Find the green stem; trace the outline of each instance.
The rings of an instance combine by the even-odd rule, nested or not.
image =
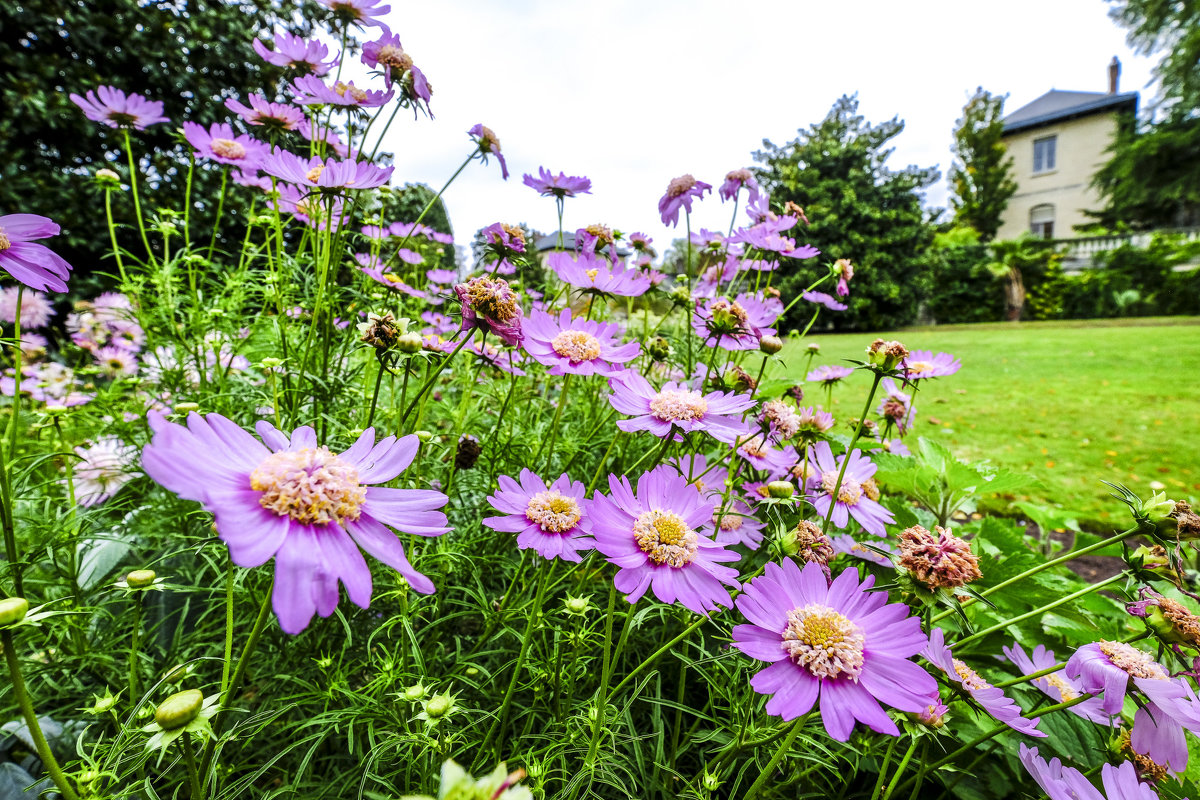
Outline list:
[[[680,642],[706,622],[710,618],[701,616],[675,637],[661,647],[624,677],[611,691],[610,696],[615,696],[643,670],[650,666]]]
[[[192,746],[190,734],[185,732],[180,738],[185,757],[191,790],[191,795],[193,800],[202,800],[204,795],[197,767],[194,751]]]
[[[795,740],[803,728],[809,714],[807,713],[794,722],[787,736],[773,755],[771,759],[747,792],[742,796],[746,800],[752,800],[758,797],[758,791],[774,777],[773,773],[780,762],[791,748]]]
[[[382,360],[377,359],[377,374],[374,386],[366,428],[371,428],[373,424],[373,420],[376,410],[382,379],[385,372],[384,366]]]
[[[16,596],[24,596],[23,579],[24,570],[15,533],[15,499],[13,490],[11,469],[16,458],[17,432],[20,407],[23,364],[23,352],[21,348],[21,315],[24,285],[18,285],[15,319],[14,339],[16,343],[14,350],[14,389],[12,413],[9,420],[7,444],[0,442],[0,515],[4,535],[6,559],[12,574]]]
[[[619,430],[615,433],[606,451],[600,460],[596,470],[588,486],[587,493],[591,494],[598,482],[608,461],[608,459],[621,435],[624,431]]]
[[[480,152],[476,148],[460,166],[432,199],[428,202],[414,221],[408,234],[404,237],[396,248],[397,253],[402,249],[412,235],[413,232],[429,210],[440,198],[458,176],[475,157]]]
[[[139,661],[138,656],[140,645],[142,624],[144,592],[138,591],[134,593],[134,620],[128,666],[128,679],[130,698],[131,702],[137,702],[139,698]]]
[[[686,241],[686,260],[685,265],[687,277],[687,285],[689,309],[688,317],[685,321],[684,335],[687,341],[687,369],[685,374],[691,378],[693,367],[692,334],[688,329],[692,321],[691,316],[696,312],[690,295],[693,289],[692,270],[692,257],[690,223],[690,213],[685,207]]]
[[[53,754],[42,730],[22,676],[11,630],[0,630],[0,640],[9,672],[14,697],[19,707],[44,768],[65,800],[79,800],[78,795],[68,781]]]
[[[211,262],[219,229],[220,220],[223,214],[223,207],[226,195],[229,170],[230,169],[227,165],[222,172],[222,181],[217,210],[213,225],[213,229],[207,254],[207,259]]]
[[[909,747],[898,766],[892,780],[888,785],[882,796],[882,800],[887,800],[897,788],[900,780],[904,773],[915,751],[918,744],[921,740],[917,737],[913,737]]]
[[[549,441],[546,447],[547,453],[545,466],[548,471],[554,453],[559,425],[566,403],[573,374],[567,374],[564,379],[563,387],[560,393],[556,411],[551,425]],[[533,460],[535,464],[540,462],[540,449]]]
[[[830,502],[822,527],[822,533],[827,535],[833,513],[838,501],[838,497],[846,469],[855,445],[860,437],[875,394],[882,378],[881,373],[875,372],[873,384],[851,441],[845,452],[836,482],[830,494]]]
[[[606,616],[605,638],[604,642],[601,685],[596,697],[595,714],[593,721],[591,738],[588,752],[585,762],[585,767],[590,770],[594,770],[596,753],[598,748],[600,733],[606,714],[607,701],[610,696],[609,689],[609,682],[611,677],[612,635],[615,612],[616,592],[615,582],[610,587]]]
[[[887,769],[890,764],[895,748],[898,742],[898,737],[892,737],[885,752],[876,782],[871,795],[871,800],[877,800],[886,780]]]
[[[431,388],[454,357],[466,344],[472,338],[469,334],[463,336],[459,343],[421,387],[403,414],[396,429],[401,431],[404,423],[424,394]]]
[[[1058,599],[1046,605],[1005,621],[998,623],[964,638],[955,643],[952,647],[957,648],[1001,630],[1007,627],[1041,615],[1051,610],[1088,594],[1099,590],[1126,577],[1123,572],[1095,584],[1092,584],[1071,594]]]
[[[985,590],[979,594],[979,598],[984,598],[1000,590],[1043,571],[1067,562],[1073,559],[1118,543],[1129,537],[1138,533],[1139,527],[1134,527],[1114,536],[1089,546],[1071,552],[1051,561],[1045,562]],[[955,609],[948,609],[931,618],[930,622],[935,623],[953,613]],[[959,608],[964,608],[971,605],[977,601],[975,597],[970,597],[960,603]]]
[[[111,187],[105,187],[105,208],[108,228],[115,258],[121,278],[123,288],[127,288],[127,278],[121,256],[120,248],[117,241],[113,219],[111,196],[113,191]]]
[[[520,650],[514,670],[504,697],[497,722],[493,725],[479,751],[484,751],[496,734],[502,741],[507,725],[512,701],[528,652],[534,630],[541,616],[548,574],[551,572],[550,565],[543,565],[532,609],[527,618]],[[498,759],[503,754],[498,754]]]
[[[224,657],[222,671],[221,691],[224,696],[229,687],[234,631],[234,588],[235,566],[231,558],[227,567],[226,586],[226,629],[225,634]]]
[[[147,259],[152,265],[156,261],[152,251],[144,225],[137,186],[137,171],[131,147],[129,132],[126,128],[124,132],[125,147],[130,169],[130,185],[135,207],[135,213],[142,241],[147,253]]]

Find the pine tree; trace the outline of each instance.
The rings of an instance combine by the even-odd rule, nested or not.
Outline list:
[[[950,201],[955,213],[955,222],[974,228],[985,242],[994,238],[1000,226],[1003,212],[1017,188],[1013,175],[1012,161],[1001,138],[1004,97],[991,94],[980,87],[964,107],[962,117],[957,121],[954,136],[955,161],[950,170],[949,179],[954,195]]]

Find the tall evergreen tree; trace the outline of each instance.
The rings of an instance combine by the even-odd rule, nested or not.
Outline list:
[[[1013,176],[1012,160],[1002,142],[1004,97],[995,95],[979,87],[964,107],[962,116],[956,123],[953,152],[956,157],[948,176],[954,195],[950,201],[955,213],[955,222],[969,226],[977,231],[984,242],[993,239],[1001,224],[1003,212],[1018,186]]]
[[[778,282],[786,297],[795,297],[822,272],[814,263],[827,264],[838,258],[850,258],[858,274],[847,299],[849,310],[826,315],[839,329],[885,329],[915,322],[927,279],[926,253],[935,233],[922,206],[922,191],[940,178],[938,169],[911,166],[896,172],[885,165],[893,150],[885,145],[902,131],[905,124],[897,118],[872,126],[859,114],[857,97],[842,96],[823,121],[799,132],[797,139],[780,146],[764,140],[764,149],[755,153],[759,183],[771,194],[772,206],[781,207],[790,200],[804,208],[811,225],[788,232],[800,242],[810,242],[823,252],[817,259],[806,261],[785,260]],[[790,311],[787,324],[802,328],[810,312],[799,304]]]

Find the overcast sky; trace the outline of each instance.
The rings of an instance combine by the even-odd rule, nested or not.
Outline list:
[[[495,163],[470,165],[444,195],[458,244],[468,243],[475,230],[496,221],[526,224],[547,232],[556,229],[553,201],[522,185],[522,175],[542,167],[591,178],[593,194],[567,201],[565,224],[569,230],[599,221],[626,232],[647,231],[661,252],[683,231],[663,227],[655,207],[670,179],[687,172],[715,188],[695,209],[692,228],[727,228],[732,210],[714,195],[727,171],[751,165],[764,137],[780,145],[825,116],[838,96],[858,92],[861,113],[872,123],[899,116],[907,127],[895,140],[889,167],[938,166],[944,178],[927,193],[926,205],[944,207],[953,127],[976,86],[1008,96],[1008,114],[1051,89],[1107,92],[1107,65],[1114,54],[1123,64],[1120,91],[1140,91],[1143,106],[1155,93],[1149,85],[1154,60],[1134,55],[1101,0],[1011,0],[1001,3],[948,0],[815,2],[740,0],[442,0],[422,3],[393,0],[388,23],[432,83],[434,120],[398,117],[384,143],[397,156],[394,183],[423,182],[439,189],[472,149],[465,130],[480,121],[498,134],[512,176],[504,182]]]

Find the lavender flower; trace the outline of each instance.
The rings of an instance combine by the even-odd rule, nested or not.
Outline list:
[[[274,34],[274,51],[268,49],[257,37],[252,43],[255,50],[264,60],[273,65],[321,76],[329,72],[338,62],[337,56],[325,60],[329,55],[329,46],[317,40],[308,40],[286,32]]]
[[[1044,738],[1047,734],[1037,729],[1038,718],[1029,719],[1022,716],[1020,707],[1000,690],[993,686],[966,664],[953,656],[944,643],[944,632],[939,628],[934,628],[930,635],[929,646],[921,653],[929,662],[941,669],[952,682],[958,684],[988,713],[1000,722],[1021,733]]]
[[[819,472],[809,479],[808,488],[815,496],[811,501],[820,516],[825,517],[833,503],[832,523],[839,528],[846,528],[851,516],[862,526],[863,530],[877,536],[885,536],[885,525],[894,522],[893,514],[878,503],[878,492],[871,479],[878,468],[856,448],[849,455],[844,474],[835,499],[833,493],[845,456],[838,456],[835,460],[828,442],[819,442],[809,450],[809,461]]]
[[[548,486],[543,479],[527,469],[523,469],[517,481],[508,476],[498,476],[499,488],[488,500],[489,505],[506,516],[484,518],[482,523],[493,530],[518,533],[517,544],[519,549],[532,549],[546,559],[560,558],[575,563],[582,561],[581,553],[592,549],[590,508],[591,504],[585,497],[585,488],[582,482],[572,482],[565,473]]]
[[[718,190],[719,195],[723,201],[734,199],[741,188],[747,188],[749,203],[755,203],[759,197],[759,186],[751,171],[745,168],[733,170],[726,174],[724,182]]]
[[[525,174],[523,180],[524,184],[536,190],[541,196],[552,196],[557,198],[572,197],[582,193],[590,193],[591,182],[587,177],[573,176],[568,176],[561,172],[556,176],[544,167],[539,167],[539,177],[535,178],[530,174]]]
[[[66,292],[71,267],[65,260],[44,246],[33,241],[59,235],[60,227],[49,219],[38,215],[23,213],[0,216],[0,267],[21,284],[40,291]]]
[[[70,100],[83,110],[87,118],[115,129],[126,129],[143,130],[150,125],[169,121],[163,114],[163,103],[159,101],[151,101],[136,93],[127,95],[122,91],[113,87],[102,86],[94,91],[88,91],[84,97],[73,93],[69,95]]]
[[[495,155],[501,167],[502,173],[502,179],[507,180],[509,175],[505,159],[501,151],[500,141],[493,131],[480,123],[475,125],[468,130],[468,135],[472,137],[476,143],[478,152],[485,164],[489,155]]]
[[[681,208],[690,213],[693,199],[701,198],[705,192],[711,191],[711,185],[697,180],[690,174],[685,174],[670,181],[664,196],[659,201],[658,208],[664,225],[669,224],[674,227],[678,224],[679,213]]]
[[[23,335],[28,332],[46,327],[56,312],[46,295],[39,292],[25,291],[21,296],[20,325]],[[11,286],[0,290],[0,322],[16,323],[18,293],[22,292],[22,287]]]
[[[306,118],[302,110],[293,106],[268,101],[264,95],[253,94],[248,95],[249,107],[232,98],[225,100],[225,107],[235,113],[246,123],[253,126],[260,126],[272,131],[296,130]]]
[[[657,392],[645,378],[633,371],[627,371],[610,379],[609,384],[613,391],[608,400],[616,410],[633,418],[616,422],[619,428],[626,431],[645,430],[660,438],[672,435],[676,441],[683,441],[683,432],[704,431],[719,441],[731,443],[749,431],[749,425],[741,420],[742,413],[753,406],[755,402],[751,396],[717,392],[704,394],[685,385],[669,381]]]
[[[136,459],[137,449],[114,437],[102,437],[87,447],[73,448],[81,461],[73,469],[73,486],[76,502],[85,507],[99,504],[110,498],[126,483],[137,476],[131,468]]]
[[[345,82],[338,80],[332,85],[327,85],[316,75],[305,75],[294,79],[291,85],[291,90],[296,102],[301,105],[329,105],[350,108],[371,108],[383,106],[394,97],[394,89],[386,92],[375,90],[366,90],[356,87],[352,81]]]
[[[634,359],[640,353],[640,344],[636,342],[620,344],[620,325],[573,318],[570,309],[563,309],[557,319],[540,310],[534,310],[524,325],[525,349],[538,362],[550,367],[550,375],[576,374],[585,375],[613,375],[622,371],[622,365]]]
[[[206,131],[201,125],[191,122],[185,122],[182,127],[186,139],[195,148],[197,157],[223,164],[237,166],[243,169],[255,169],[268,152],[267,145],[249,136],[236,134],[228,123],[218,123],[213,125]]]

